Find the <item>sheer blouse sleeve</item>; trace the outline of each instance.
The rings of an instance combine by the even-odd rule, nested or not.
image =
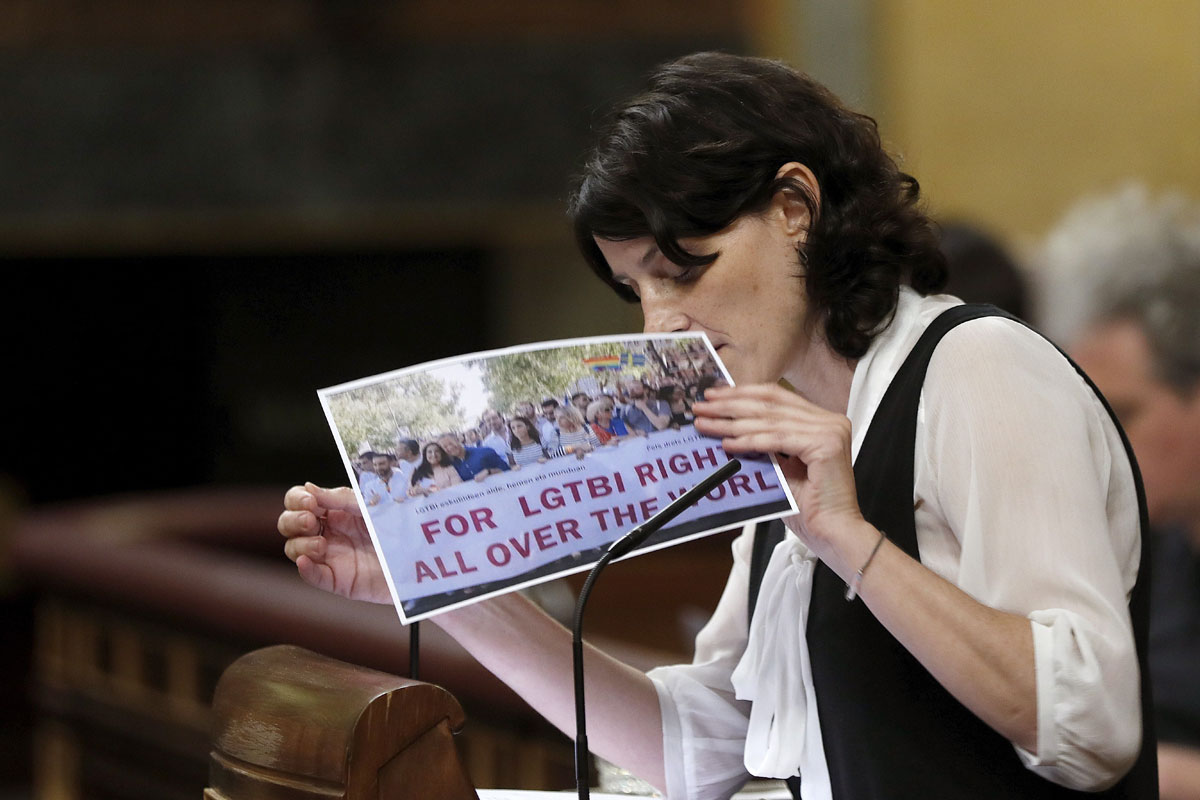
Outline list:
[[[1037,752],[1015,749],[1027,767],[1054,782],[1074,789],[1095,790],[1110,786],[1128,770],[1137,756],[1141,736],[1138,667],[1127,603],[1139,566],[1138,512],[1129,463],[1116,429],[1103,407],[1066,359],[1037,334],[1005,318],[988,318],[962,324],[944,338],[932,358],[923,391],[915,464],[918,530],[923,562],[984,604],[1029,618],[1034,640],[1038,715]],[[949,535],[920,539],[921,527],[936,529],[941,524]]]
[[[730,676],[744,652],[748,633],[747,606],[749,560],[753,539],[753,526],[749,526],[733,543],[734,566],[716,611],[697,637],[693,663],[656,668],[648,673],[658,693],[664,728],[664,753],[667,797],[694,800],[720,800],[736,792],[749,777],[744,766],[744,749],[750,704],[735,699]]]

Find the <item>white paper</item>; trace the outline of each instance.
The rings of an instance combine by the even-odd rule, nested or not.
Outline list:
[[[621,391],[620,379],[640,378],[651,384],[646,393],[700,381],[703,376],[730,383],[729,376],[703,333],[604,337],[540,343],[427,363],[325,389],[318,393],[350,476],[401,619],[410,622],[483,599],[591,568],[610,543],[649,518],[729,459],[717,441],[696,433],[685,402],[672,426],[643,435],[622,437],[582,454],[586,447],[557,448],[523,467],[509,463],[514,428],[541,428],[545,422],[515,414],[518,402],[529,401],[539,417],[543,399],[552,397],[565,407],[576,390],[611,399],[627,433],[633,433],[636,403]],[[680,543],[741,524],[795,513],[795,505],[778,466],[766,457],[742,460],[742,469],[654,535],[633,555]],[[364,447],[381,454],[397,452],[396,438],[417,440],[425,463],[412,467],[419,482],[381,464],[383,479],[367,476],[360,485],[351,461]],[[505,427],[499,432],[478,425],[488,408],[498,413]],[[570,421],[561,419],[553,443],[568,441]],[[670,409],[646,399],[652,409],[669,413]],[[524,422],[508,427],[514,415]],[[457,445],[461,458],[450,455]]]

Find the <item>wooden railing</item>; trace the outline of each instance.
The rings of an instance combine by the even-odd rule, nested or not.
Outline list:
[[[98,502],[32,513],[19,524],[12,553],[19,575],[38,592],[33,688],[35,707],[35,799],[80,800],[87,797],[194,800],[206,784],[216,710],[212,705],[217,679],[243,654],[283,642],[382,674],[405,674],[408,667],[407,634],[391,607],[347,601],[303,584],[280,551],[280,537],[274,529],[282,491],[208,491]],[[456,744],[467,773],[477,786],[536,789],[566,788],[574,784],[571,743],[432,624],[423,631],[421,674],[454,694],[472,720]],[[646,668],[687,656],[601,637],[629,626],[625,597],[658,592],[640,602],[639,629],[667,631],[680,604],[680,573],[694,579],[721,566],[675,556],[657,569],[672,578],[659,584],[632,570],[651,568],[653,555],[615,572],[603,596],[593,600],[595,643],[635,667]],[[727,545],[722,544],[711,560],[727,558]]]
[[[215,722],[209,784],[204,793],[205,800],[332,800],[473,800],[477,797],[455,746],[454,735],[462,728],[465,717],[456,699],[439,687],[340,662],[293,646],[280,645],[249,653],[230,665],[218,684],[213,703]]]

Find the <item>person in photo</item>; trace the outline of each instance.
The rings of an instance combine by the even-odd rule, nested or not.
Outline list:
[[[453,459],[442,445],[431,442],[424,445],[422,462],[411,473],[409,494],[415,496],[424,495],[462,483],[463,479],[453,463]]]

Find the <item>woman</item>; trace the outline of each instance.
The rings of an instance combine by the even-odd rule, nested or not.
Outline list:
[[[521,466],[547,461],[546,452],[542,445],[539,432],[534,424],[528,417],[520,416],[513,416],[508,423],[511,453],[516,465]]]
[[[670,412],[671,425],[676,428],[692,424],[694,417],[682,386],[674,384],[667,384],[658,390],[658,399],[667,406]]]
[[[874,121],[845,109],[827,90],[779,63],[719,54],[697,54],[659,68],[646,92],[618,109],[589,157],[570,207],[578,242],[593,270],[623,297],[641,304],[647,332],[706,331],[738,387],[710,388],[693,408],[697,432],[722,438],[727,453],[775,452],[800,509],[777,544],[750,528],[734,543],[734,569],[715,615],[698,637],[695,662],[641,674],[593,651],[588,659],[589,741],[594,751],[679,798],[727,798],[749,774],[802,779],[804,798],[1069,797],[1080,788],[1126,798],[1154,796],[1152,735],[1142,735],[1138,642],[1144,631],[1138,484],[1118,429],[1086,382],[1050,344],[1016,321],[977,313],[938,292],[946,272],[929,222],[918,208],[918,185],[883,152]],[[565,632],[512,595],[438,617],[438,623],[557,725],[571,731],[572,706]],[[388,596],[370,561],[351,558],[361,529],[347,494],[309,486],[291,490],[279,525],[303,577],[321,586],[384,602]],[[336,541],[315,541],[321,514]]]
[[[622,421],[613,417],[614,404],[610,398],[602,397],[589,404],[586,415],[591,431],[601,446],[618,444],[621,440],[628,438],[631,434]]]
[[[581,459],[588,453],[596,449],[600,444],[595,434],[586,427],[583,414],[572,405],[559,408],[555,417],[559,432],[555,447],[546,449],[550,458],[573,455]]]
[[[462,479],[452,464],[451,458],[439,444],[432,442],[425,445],[421,462],[414,470],[411,476],[409,494],[414,496],[425,495],[461,483]]]

